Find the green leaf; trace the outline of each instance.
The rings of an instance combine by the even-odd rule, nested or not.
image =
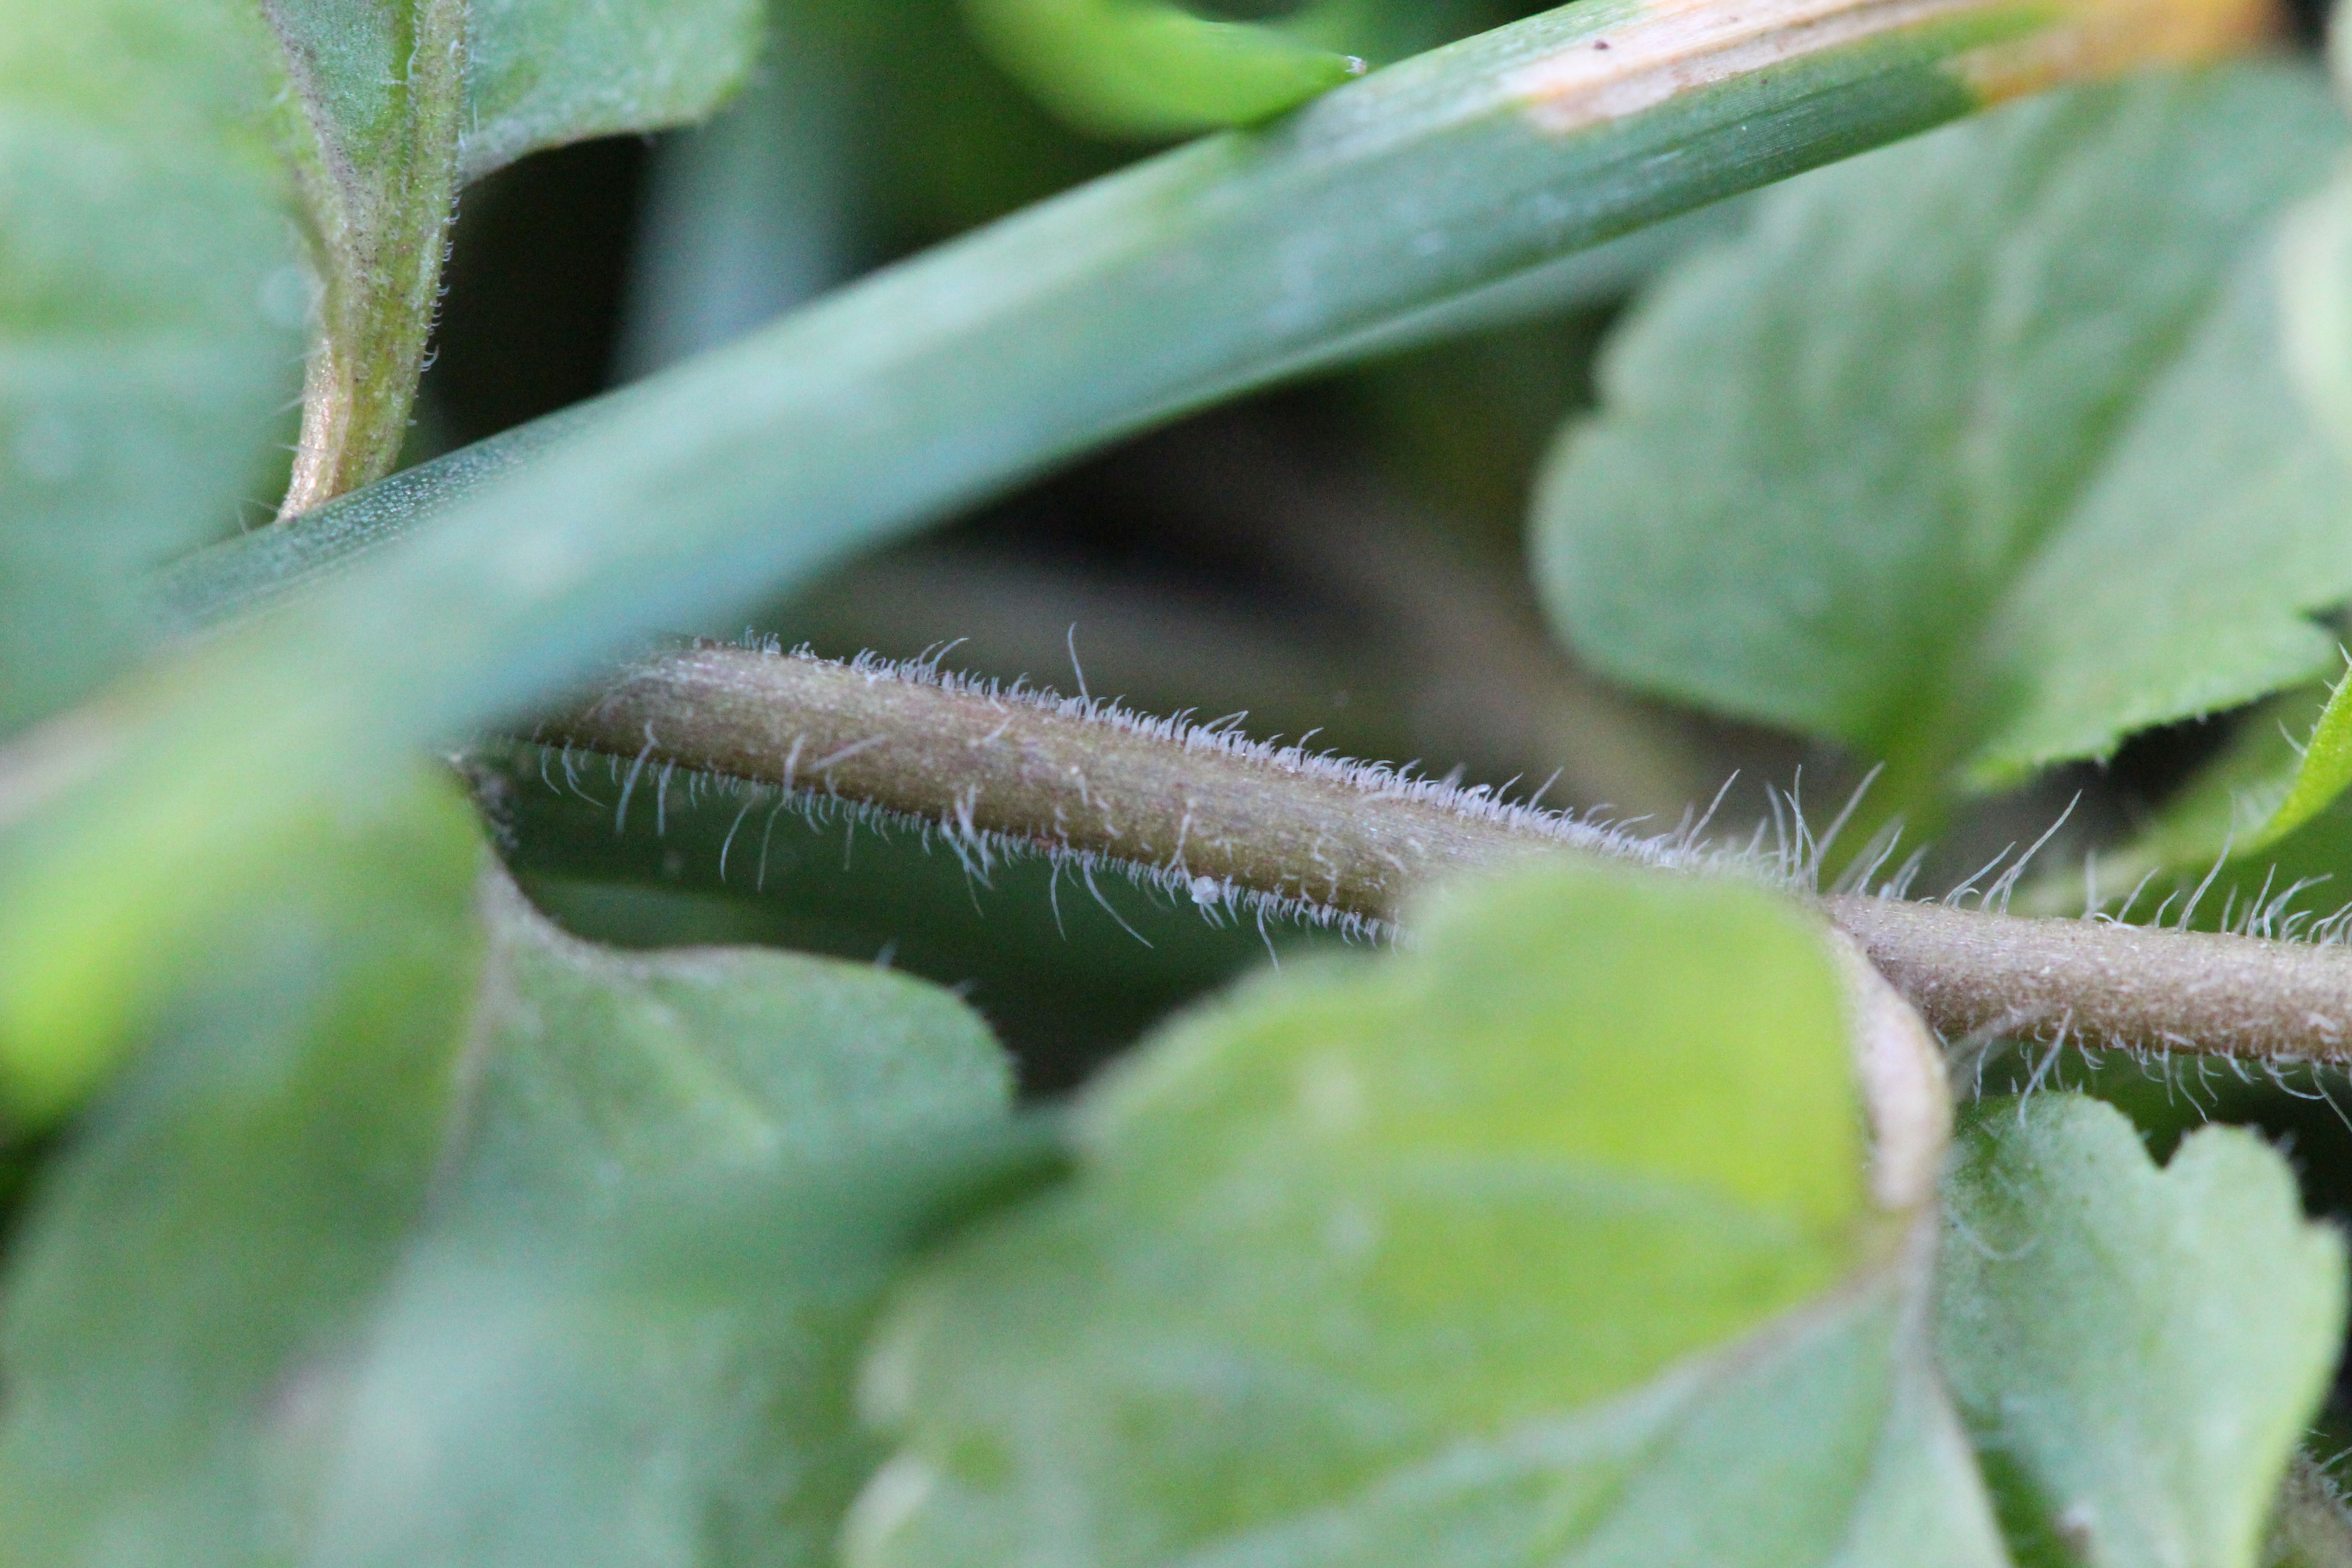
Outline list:
[[[851,1411],[854,1362],[887,1274],[949,1205],[1007,1158],[1009,1072],[984,1024],[942,991],[874,968],[745,949],[625,957],[562,937],[505,887],[489,900],[501,964],[489,1009],[493,1037],[462,1166],[381,1313],[370,1353],[346,1372],[349,1422],[334,1447],[313,1533],[319,1563],[823,1564],[844,1511],[877,1457]]]
[[[597,136],[645,132],[697,121],[710,114],[742,85],[759,52],[762,0],[611,0],[593,5],[572,0],[472,0],[466,40],[469,58],[460,158],[463,180],[469,182],[532,152]]]
[[[2274,217],[2320,183],[2345,144],[2345,128],[2316,71],[2266,63],[2068,91],[1796,182],[1762,200],[1746,237],[1687,263],[1646,300],[1608,354],[1603,414],[1566,438],[1544,483],[1536,528],[1541,582],[1557,621],[1590,660],[1618,679],[1720,710],[1834,739],[1893,763],[1893,805],[1927,807],[1957,783],[1989,786],[2050,761],[2104,754],[2135,729],[2244,701],[2326,671],[2334,641],[2305,616],[2352,594],[2351,479],[2299,409],[2278,352],[2271,232]]]
[[[2214,867],[2225,908],[2231,888],[2250,893],[2260,881],[2280,888],[2308,878],[2319,888],[2317,900],[2297,900],[2305,914],[2326,912],[2342,900],[2326,884],[2346,868],[2344,791],[2352,779],[2352,682],[2339,677],[2333,688],[2318,682],[2278,696],[2242,719],[2228,750],[2181,789],[2131,843],[2101,858],[2097,872],[2105,885],[2129,884],[2150,871],[2195,882]],[[2342,178],[2291,215],[2280,247],[2285,361],[2317,426],[2343,455],[2352,456],[2352,182]]]
[[[2037,1544],[2028,1562],[2055,1561],[2103,1568],[2159,1563],[2186,1568],[2253,1568],[2288,1461],[2329,1383],[2342,1335],[2346,1291],[2344,1244],[2332,1229],[2305,1222],[2288,1166],[2252,1131],[2221,1127],[2195,1132],[2159,1171],[2121,1112],[2080,1097],[2044,1094],[2025,1102],[1990,1102],[1963,1138],[1948,1186],[1937,1320],[1944,1372],[1981,1451],[2013,1541]]]
[[[2352,679],[2341,676],[2324,694],[2293,693],[2249,719],[2237,743],[2167,807],[2150,831],[2117,858],[2136,875],[2140,866],[2200,869],[2226,851],[2241,858],[2257,857],[2328,813],[2352,781]],[[2324,439],[2352,459],[2352,176],[2343,175],[2289,216],[2280,245],[2284,358],[2294,384]]]
[[[0,1305],[11,1384],[0,1443],[0,1563],[141,1568],[193,1563],[816,1563],[875,1455],[850,1414],[855,1357],[888,1268],[949,1210],[1030,1153],[1005,1120],[1009,1074],[983,1024],[945,994],[866,966],[724,950],[626,958],[558,935],[495,873],[476,892],[477,834],[453,801],[418,827],[363,837],[347,871],[261,925],[269,964],[224,963],[222,987],[113,1094],[36,1205]]]
[[[486,1016],[494,1031],[463,1173],[451,1202],[502,1224],[519,1220],[518,1209],[551,1206],[572,1217],[621,1177],[663,1191],[772,1183],[780,1173],[803,1176],[906,1136],[929,1141],[997,1125],[1010,1105],[1010,1069],[982,1020],[938,987],[883,969],[765,950],[716,948],[629,955],[562,934],[500,879],[488,899],[499,967]]]
[[[2324,813],[2340,787],[2336,777],[2345,762],[2344,709],[2330,688],[2316,683],[2279,694],[2243,716],[2228,749],[2189,780],[2122,857],[2142,857],[2151,865],[2200,872],[2223,853],[2250,858],[2272,847]]]
[[[2326,785],[2319,762],[2325,752],[2310,741],[2324,716],[2342,717],[2326,683],[2313,683],[2281,693],[2234,719],[2235,729],[2221,752],[2177,790],[2128,840],[2086,859],[2080,869],[2062,868],[2020,889],[2015,908],[2026,914],[2075,916],[2093,910],[2112,919],[2180,924],[2195,930],[2230,930],[2259,937],[2323,939],[2346,904],[2344,873],[2352,864],[2352,797],[2339,794],[2301,819],[2280,826],[2290,795],[2304,790],[2305,804]]]
[[[266,459],[299,363],[305,294],[281,214],[279,181],[257,113],[268,97],[260,35],[232,0],[13,0],[0,5],[0,734],[66,703],[119,668],[149,638],[134,587],[140,573],[228,531]]]
[[[240,927],[217,940],[209,981],[188,993],[152,1053],[46,1168],[32,1212],[14,1243],[0,1311],[0,1357],[8,1377],[0,1436],[0,1561],[15,1568],[152,1564],[241,1568],[259,1559],[261,1509],[283,1485],[313,1393],[305,1369],[354,1343],[423,1210],[459,1077],[466,1016],[484,944],[469,910],[482,852],[470,812],[445,780],[363,797],[320,834],[305,879],[241,910]]]
[[[967,1235],[908,1288],[867,1370],[869,1401],[906,1445],[863,1496],[845,1540],[851,1568],[1025,1563],[1283,1564],[1737,1563],[2001,1561],[1963,1445],[1920,1351],[1895,1218],[1871,1207],[1839,973],[1818,930],[1758,891],[1591,868],[1544,867],[1461,894],[1419,925],[1417,949],[1388,960],[1295,966],[1173,1027],[1082,1104],[1073,1183]]]
[[[1162,136],[1254,122],[1294,107],[1363,72],[1363,60],[1310,43],[1276,26],[1204,19],[1171,0],[965,0],[965,11],[976,33],[1003,65],[1059,114],[1083,129],[1113,134]],[[1359,10],[1357,0],[1322,0],[1309,10],[1326,13]]]

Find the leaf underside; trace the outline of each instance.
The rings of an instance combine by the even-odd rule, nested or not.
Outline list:
[[[714,950],[627,958],[560,936],[492,872],[478,892],[478,830],[444,781],[389,823],[310,862],[337,869],[246,911],[266,960],[225,953],[223,995],[202,991],[60,1159],[16,1245],[0,1321],[10,1395],[0,1432],[0,1562],[26,1568],[393,1564],[817,1564],[875,1454],[850,1411],[855,1353],[889,1268],[967,1190],[1006,1161],[1008,1072],[983,1024],[950,997],[904,977],[788,954]]]
[[[2281,360],[2270,233],[2285,206],[2323,182],[2346,139],[2318,73],[2290,64],[2252,64],[2064,91],[1807,176],[1767,195],[1746,236],[1685,264],[1643,301],[1608,354],[1601,414],[1564,439],[1544,484],[1535,529],[1541,582],[1556,620],[1589,659],[1617,678],[1716,710],[1845,742],[1932,794],[1956,776],[1982,786],[2060,759],[2105,754],[2134,730],[2246,700],[2327,670],[2334,644],[2305,615],[2352,594],[2352,480],[2300,407]]]
[[[757,58],[764,7],[760,0],[610,0],[592,5],[571,0],[472,0],[468,23],[469,70],[460,149],[460,178],[468,183],[535,151],[597,136],[652,131],[705,119],[740,88]]]
[[[1979,1448],[2021,1560],[2116,1568],[2160,1563],[2193,1568],[2255,1568],[2280,1480],[2334,1371],[2345,1310],[2345,1247],[2334,1231],[2306,1222],[2287,1165],[2252,1131],[2220,1127],[2192,1133],[2162,1170],[2150,1162],[2133,1126],[2114,1108],[2074,1095],[1987,1102],[1963,1137],[1948,1184],[1937,1320],[1941,1365]]]

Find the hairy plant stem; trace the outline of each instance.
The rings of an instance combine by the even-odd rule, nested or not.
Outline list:
[[[2000,1034],[2267,1059],[2352,1059],[2352,949],[1996,913],[1863,893],[1816,897],[1798,872],[1706,847],[1693,828],[1652,839],[1389,770],[1249,742],[1221,727],[1146,718],[1091,700],[992,687],[871,659],[847,665],[753,648],[707,644],[643,660],[601,695],[542,726],[542,744],[610,753],[625,762],[632,788],[648,768],[687,767],[761,784],[832,795],[929,822],[965,843],[1119,860],[1150,868],[1207,907],[1263,901],[1286,913],[1374,931],[1392,927],[1420,888],[1446,874],[1565,851],[1634,860],[1664,870],[1766,875],[1816,902],[1947,1038]]]

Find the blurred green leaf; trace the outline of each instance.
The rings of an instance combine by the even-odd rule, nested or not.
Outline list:
[[[2276,921],[2294,911],[2307,920],[2344,902],[2327,885],[2351,864],[2340,841],[2348,826],[2342,787],[2352,779],[2352,705],[2337,700],[2343,689],[2317,682],[2283,691],[2235,719],[2235,731],[2221,751],[2176,790],[2125,843],[2098,853],[2083,877],[2061,871],[2026,892],[2025,905],[2036,911],[2070,913],[2101,897],[2111,913],[2148,915],[2171,895],[2203,885],[2211,898],[2199,900],[2194,915],[2205,925],[2236,915],[2255,897]],[[2148,897],[2118,912],[2111,902],[2136,889]]]
[[[2305,615],[2352,594],[2352,480],[2297,405],[2277,348],[2271,221],[2321,181],[2345,144],[2345,127],[2315,70],[2265,63],[2069,90],[1797,182],[1761,201],[1746,237],[1687,262],[1644,302],[1605,359],[1603,414],[1560,446],[1537,511],[1541,581],[1559,624],[1591,661],[1618,679],[1717,710],[1835,739],[1893,763],[1890,805],[1929,807],[1955,784],[1997,784],[2048,761],[2107,753],[2133,730],[2244,701],[2326,671],[2335,645]]]
[[[2282,693],[2238,718],[2236,732],[2218,757],[2199,771],[2123,844],[2086,858],[2081,868],[2060,868],[2020,890],[2015,907],[2022,914],[2073,916],[2094,910],[2111,918],[2289,940],[2337,941],[2352,903],[2346,875],[2352,870],[2352,795],[2339,794],[2281,831],[2277,826],[2289,794],[2307,784],[2306,761],[2315,749],[2303,740],[2324,715],[2344,716],[2326,684],[2314,684]],[[2103,1085],[2099,1097],[2113,1100],[2117,1091]]]
[[[2332,884],[2352,867],[2352,811],[2343,794],[2352,780],[2352,700],[2340,676],[2333,687],[2320,681],[2281,694],[2242,717],[2229,747],[2179,791],[2132,841],[2099,858],[2096,875],[2109,890],[2152,874],[2158,900],[2211,874],[2217,900],[2200,910],[2209,921],[2233,908],[2231,893],[2280,898],[2268,920],[2322,917],[2343,905],[2345,894]],[[2352,181],[2340,178],[2290,216],[2281,245],[2285,359],[2305,406],[2340,454],[2352,458]],[[2049,892],[2072,902],[2070,889]]]
[[[1083,137],[1054,117],[990,59],[963,19],[961,0],[773,0],[784,47],[824,47],[839,61],[856,120],[851,143],[864,191],[872,203],[870,244],[892,251],[915,248],[953,236],[1111,170],[1126,160],[1124,150]]]
[[[0,5],[0,734],[69,701],[122,666],[148,637],[134,590],[140,574],[228,530],[279,432],[274,416],[298,378],[306,292],[281,212],[281,180],[259,115],[268,98],[266,37],[233,0],[7,0]]]
[[[1034,1152],[1006,1118],[1010,1075],[982,1023],[943,992],[861,965],[719,949],[630,958],[557,935],[497,873],[475,889],[480,849],[462,806],[446,798],[414,822],[355,837],[345,867],[255,930],[267,963],[225,954],[221,983],[105,1104],[36,1201],[0,1310],[10,1383],[0,1447],[0,1561],[33,1568],[251,1563],[817,1563],[873,1457],[849,1410],[856,1352],[888,1268],[950,1211]]]
[[[1006,68],[1063,117],[1082,129],[1117,135],[1166,136],[1255,121],[1295,107],[1363,71],[1363,60],[1299,37],[1281,26],[1204,18],[1171,0],[964,0],[965,12],[977,34]],[[1359,0],[1315,0],[1309,10],[1323,13],[1358,11]]]
[[[609,0],[588,5],[571,0],[471,0],[466,41],[469,58],[460,158],[463,178],[469,182],[535,151],[588,138],[688,124],[710,114],[741,85],[758,56],[763,0]]]
[[[347,1421],[331,1458],[309,1561],[322,1564],[823,1564],[845,1507],[876,1458],[850,1407],[855,1356],[888,1271],[949,1205],[1007,1157],[1009,1071],[982,1023],[942,991],[868,967],[765,952],[713,950],[626,957],[562,936],[505,888],[489,900],[500,962],[488,1004],[492,1036],[460,1167],[381,1316],[370,1352],[348,1372]]]
[[[2347,770],[2352,770],[2352,709],[2338,683],[2313,682],[2283,692],[2231,719],[2233,730],[2220,752],[2175,789],[2125,842],[2088,858],[2081,869],[2059,868],[2020,891],[2021,912],[2071,915],[2094,907],[2118,919],[2167,919],[2200,930],[2231,929],[2260,936],[2302,936],[2347,906],[2342,881],[2352,867],[2352,799],[2343,793]]]
[[[2275,862],[2297,874],[2327,875],[2352,868],[2336,848],[2328,821],[2352,777],[2352,681],[2340,677],[2334,686],[2285,694],[2248,718],[2228,752],[2192,781],[2135,842],[2111,857],[2111,869],[2128,879],[2147,868],[2197,875],[2224,854],[2246,865],[2224,868],[2232,877],[2251,868],[2257,876]],[[2279,256],[2285,364],[2323,439],[2352,459],[2352,176],[2341,176],[2294,211],[2286,223]],[[2307,828],[2317,828],[2307,846],[2287,842]]]
[[[2088,1564],[2088,1568],[2253,1568],[2289,1459],[2328,1384],[2341,1342],[2346,1292],[2344,1242],[2332,1229],[2305,1222],[2293,1174],[2283,1159],[2249,1131],[2218,1128],[2193,1132],[2159,1171],[2120,1111],[2073,1095],[2042,1094],[2025,1101],[1988,1101],[1964,1136],[1948,1185],[1937,1321],[1943,1370],[1984,1458],[2004,1520],[2025,1561]]]
[[[810,0],[772,8],[769,57],[754,82],[708,124],[664,140],[650,162],[615,355],[618,379],[629,380],[727,342],[830,289],[855,272],[870,195],[858,178],[856,140],[866,112],[855,51],[845,45],[839,22],[817,24],[805,16]]]
[[[1082,1104],[1075,1181],[966,1235],[907,1289],[867,1368],[868,1399],[906,1446],[863,1496],[845,1540],[853,1568],[1028,1563],[1276,1564],[2001,1563],[1966,1450],[1918,1342],[1895,1217],[1867,1201],[1843,992],[1825,942],[1798,915],[1753,890],[1554,866],[1463,892],[1419,924],[1420,946],[1387,961],[1297,965],[1175,1026]]]
[[[0,1296],[0,1363],[7,1370],[0,1439],[0,1560],[14,1568],[240,1567],[273,1559],[268,1514],[287,1500],[321,1391],[314,1368],[351,1351],[420,1215],[446,1141],[483,942],[470,908],[482,853],[469,811],[445,781],[425,781],[313,845],[310,877],[242,910],[239,927],[218,933],[206,982],[190,989],[150,1055],[45,1169]]]

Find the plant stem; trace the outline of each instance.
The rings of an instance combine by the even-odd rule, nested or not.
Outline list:
[[[543,727],[541,740],[858,800],[973,835],[1157,867],[1204,904],[1260,895],[1286,910],[1384,925],[1415,889],[1452,868],[1489,864],[1554,846],[1639,854],[1638,841],[1443,784],[1248,742],[1224,730],[1143,718],[1084,699],[1001,692],[922,669],[866,659],[855,666],[723,645],[706,645],[643,662],[593,702]]]
[[[2027,1036],[2159,1052],[2176,1050],[2263,1059],[2352,1060],[2352,948],[2131,926],[2102,921],[2015,917],[1988,911],[1863,896],[1827,900],[1828,912],[1940,1032],[1948,1037]]]
[[[541,743],[608,752],[628,762],[633,783],[648,767],[681,766],[762,784],[838,796],[929,822],[983,852],[1010,846],[1143,865],[1207,907],[1264,900],[1282,912],[1374,931],[1391,928],[1420,888],[1446,874],[1563,850],[1632,859],[1665,869],[1766,874],[1760,863],[1705,847],[1691,831],[1648,839],[1390,770],[1254,743],[1226,731],[1141,717],[1086,699],[989,687],[873,659],[852,665],[709,643],[643,661],[597,699],[543,725]],[[2352,1059],[2352,948],[2153,930],[2091,921],[2033,919],[1860,893],[1820,899],[1821,908],[1947,1037],[1999,1034],[2269,1059]],[[1806,892],[1804,868],[1774,879]]]

